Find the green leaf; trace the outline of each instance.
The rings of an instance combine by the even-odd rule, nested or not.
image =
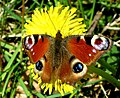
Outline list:
[[[117,61],[117,57],[113,56],[112,56],[107,59],[107,63],[113,63]]]
[[[116,46],[112,46],[111,50],[113,54],[115,54],[120,53],[120,50],[119,52]]]

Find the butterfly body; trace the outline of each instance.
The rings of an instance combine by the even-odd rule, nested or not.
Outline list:
[[[64,82],[72,85],[85,75],[87,71],[87,66],[91,66],[90,65],[98,60],[102,54],[103,54],[108,50],[109,50],[112,44],[111,40],[108,38],[104,37],[100,35],[93,35],[95,36],[88,35],[84,36],[80,35],[74,35],[63,38],[62,37],[61,33],[58,31],[55,38],[52,37],[47,35],[33,35],[25,37],[24,42],[24,46],[27,53],[29,57],[31,62],[35,64],[34,72],[39,74],[43,82],[48,83],[52,81],[53,82],[54,82],[58,79],[60,79],[64,84]]]

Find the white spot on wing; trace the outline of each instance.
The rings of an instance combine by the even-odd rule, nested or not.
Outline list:
[[[91,44],[95,49],[100,50],[104,49],[104,50],[108,48],[109,46],[107,38],[98,36],[99,35],[94,35],[92,39],[91,40]],[[102,41],[101,44],[95,44],[95,42],[99,37]],[[94,51],[94,53],[95,53],[95,52]]]
[[[92,56],[90,53],[89,56]]]
[[[94,53],[96,53],[96,50],[94,49],[91,51]]]
[[[35,52],[31,53],[34,55],[35,55]]]
[[[85,42],[85,40],[84,36],[81,36],[80,39],[83,39]]]
[[[35,44],[35,40],[33,35],[26,37],[25,43],[24,43],[26,47],[26,48],[31,49],[34,44]],[[28,41],[30,37],[32,41],[32,43],[31,45]]]
[[[32,52],[33,51],[33,47],[30,51]]]
[[[40,34],[38,38],[39,39],[41,39],[42,38]]]
[[[94,48],[95,43],[94,45],[96,39],[100,38],[97,36],[99,35],[94,35],[92,39],[91,40],[91,44]]]

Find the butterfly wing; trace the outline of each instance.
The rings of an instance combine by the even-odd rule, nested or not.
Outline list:
[[[39,75],[41,78],[43,82],[50,82],[52,69],[53,59],[53,52],[52,54],[54,40],[53,38],[47,35],[31,35],[26,37],[25,38],[23,44],[24,47],[30,59],[31,63],[35,64],[34,65],[34,72],[39,74]]]
[[[103,53],[104,54],[107,50],[109,50],[112,44],[111,40],[105,37],[97,35],[91,36],[71,36],[64,38],[66,39],[61,39],[61,37],[58,37],[55,39],[49,36],[35,35],[30,35],[32,36],[27,36],[24,41],[24,46],[27,53],[31,61],[31,62],[36,64],[35,69],[39,70],[35,72],[41,72],[41,74],[40,75],[42,79],[43,82],[57,81],[55,80],[59,79],[63,82],[70,83],[68,84],[73,84],[76,82],[86,74],[87,70],[87,64],[88,66],[97,61]],[[38,68],[36,67],[39,65],[40,65]],[[40,67],[42,64],[42,68]]]
[[[88,35],[84,36],[80,36],[76,35],[78,36],[71,36],[65,38],[64,40],[63,38],[62,45],[61,49],[62,47],[61,64],[59,70],[58,70],[60,74],[59,75],[59,76],[62,81],[63,82],[70,83],[68,84],[73,84],[79,80],[81,78],[87,73],[87,66],[88,66],[95,62],[99,59],[102,54],[103,54],[108,50],[109,50],[112,44],[111,40],[105,37],[98,35],[90,36]]]
[[[74,36],[70,38],[67,38],[66,45],[67,46],[65,46],[70,53],[71,53],[83,63],[89,66],[90,65],[98,60],[102,54],[103,54],[108,50],[109,50],[112,44],[110,43],[112,43],[111,40],[103,36],[99,35],[89,36],[91,35],[87,35],[85,36]]]
[[[24,45],[25,50],[27,53],[29,57],[31,62],[34,63],[36,63],[40,58],[44,56],[44,55],[48,50],[50,46],[50,40],[46,37],[44,37],[40,35],[31,35],[26,37],[25,37],[23,45]]]

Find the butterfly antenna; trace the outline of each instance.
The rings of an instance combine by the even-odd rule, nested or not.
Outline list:
[[[57,30],[49,14],[48,11],[46,11],[52,24],[53,24],[55,30]]]
[[[46,11],[49,17],[52,24],[53,24],[54,28],[57,32],[61,31],[65,24],[69,16],[68,15],[62,26],[60,30],[57,31],[57,30],[54,23],[53,22],[48,12],[49,11]]]
[[[68,15],[62,26],[60,30],[62,30],[62,29],[64,26],[69,16]]]
[[[57,30],[54,23],[53,22],[48,12],[49,11],[46,11],[49,17],[51,22],[53,25],[55,30],[57,31]],[[67,16],[67,18],[64,22],[61,28],[58,32],[61,31],[64,26],[64,25],[66,22],[68,18]]]
[[[64,22],[60,30],[62,30],[62,29],[68,18],[64,21]]]

